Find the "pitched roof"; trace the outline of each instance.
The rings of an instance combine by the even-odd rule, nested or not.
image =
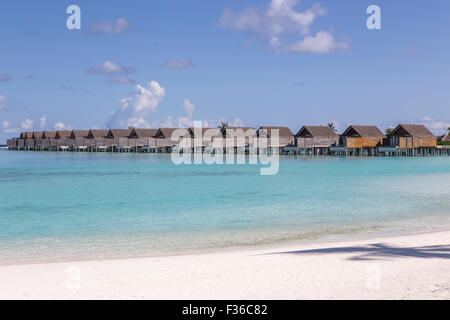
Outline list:
[[[90,131],[89,129],[88,137],[95,138],[105,138],[107,135],[109,131],[110,130],[102,129],[91,129]]]
[[[88,136],[90,130],[72,130],[70,138],[73,139],[77,139],[84,138]]]
[[[171,138],[174,131],[181,128],[159,128],[156,134],[155,133],[155,137],[160,138],[164,138],[169,139]],[[183,129],[186,130],[188,129]]]
[[[370,138],[384,138],[385,136],[379,129],[378,127],[374,126],[373,126],[372,126],[350,125],[347,129],[342,135],[345,136],[355,133],[359,136],[361,137]]]
[[[33,138],[36,139],[42,139],[43,137],[43,131],[34,131],[33,134]]]
[[[116,138],[126,138],[130,136],[131,130],[129,129],[110,129],[107,135],[107,137]]]
[[[399,124],[391,133],[390,135],[396,135],[403,131],[407,133],[409,136],[417,138],[432,138],[436,137],[423,125],[407,124]]]
[[[151,138],[155,136],[158,131],[158,129],[141,129],[135,128],[131,131],[130,136],[130,137],[137,138]]]
[[[450,142],[450,135],[449,133],[444,135],[440,137],[439,136],[439,141],[448,142]]]
[[[299,131],[299,132],[295,135],[299,137],[303,136],[322,137],[337,137],[338,135],[335,131],[335,130],[327,126],[303,126]]]
[[[202,137],[204,136],[206,131],[210,130],[214,130],[214,136],[219,136],[220,134],[220,132],[218,128],[198,128],[190,127],[188,130],[191,135],[191,137],[194,137],[195,133],[200,129],[202,130]]]
[[[280,126],[262,126],[258,129],[257,133],[259,137],[260,130],[265,130],[267,134],[267,137],[270,137],[272,129],[273,130],[279,130],[279,137],[293,137],[294,135],[290,129],[291,128]]]
[[[62,130],[61,131],[57,131],[56,134],[56,138],[59,139],[65,139],[70,138],[72,131]]]
[[[56,135],[57,131],[44,131],[43,134],[44,135],[46,139],[52,138],[56,138]]]
[[[234,130],[236,132],[238,130],[243,130],[245,134],[247,131],[248,133],[248,129],[251,133],[251,130],[255,131],[255,135],[256,133],[256,131],[251,127],[224,127],[226,128],[222,128],[221,131],[224,136],[230,136],[226,133],[229,131]]]
[[[33,135],[33,132],[24,132],[24,138],[27,139],[32,139]]]

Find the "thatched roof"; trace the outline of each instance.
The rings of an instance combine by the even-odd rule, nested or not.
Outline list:
[[[327,126],[303,126],[296,135],[298,137],[337,137],[338,135],[333,129]]]
[[[56,134],[55,138],[58,139],[66,139],[70,138],[72,131],[62,130],[60,130],[56,132]]]
[[[89,133],[90,130],[72,130],[70,137],[72,139],[80,139],[88,137]]]
[[[172,135],[174,131],[179,129],[181,128],[159,128],[156,134],[155,135],[156,138],[171,139]]]
[[[42,139],[43,137],[43,131],[34,131],[33,134],[33,139]]]
[[[342,135],[343,136],[354,136],[366,138],[384,138],[385,136],[379,129],[378,127],[374,126],[373,126],[372,126],[350,125],[347,129]]]
[[[211,130],[215,131],[213,136],[220,136],[220,132],[218,128],[197,128],[190,127],[188,130],[192,138],[196,137],[195,136],[195,132],[196,132],[200,129],[202,130],[202,137],[204,136],[206,131]]]
[[[57,131],[44,131],[43,134],[44,138],[48,139],[53,138],[53,139],[57,137],[56,136]]]
[[[32,139],[33,137],[33,132],[24,132],[24,139]]]
[[[450,133],[446,134],[438,138],[439,141],[446,142],[450,142],[450,134],[448,134]]]
[[[151,138],[155,136],[158,131],[158,129],[143,129],[133,128],[130,134],[131,139],[132,138]]]
[[[271,131],[274,130],[279,130],[279,137],[293,137],[294,135],[290,129],[291,128],[280,126],[262,126],[257,130],[258,137],[263,129],[267,133],[267,137],[270,137],[271,135]]]
[[[392,136],[398,135],[403,136],[410,136],[416,138],[435,138],[435,137],[424,125],[404,124],[400,124],[389,134]]]
[[[126,138],[130,136],[131,130],[129,129],[110,129],[107,135],[107,138]]]
[[[226,127],[221,129],[222,134],[224,137],[231,136],[226,132],[232,132],[233,129],[235,132],[239,130],[243,130],[245,134],[247,132],[251,133],[253,129],[255,135],[256,135],[256,131],[251,127]]]
[[[88,138],[105,138],[107,135],[109,131],[110,130],[102,129],[91,129],[88,134]]]

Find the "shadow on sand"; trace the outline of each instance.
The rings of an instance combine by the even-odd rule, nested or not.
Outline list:
[[[341,253],[354,254],[354,256],[347,259],[348,260],[357,261],[374,260],[378,259],[395,258],[411,257],[427,259],[432,258],[450,259],[450,245],[429,246],[419,247],[396,247],[380,243],[374,244],[357,246],[341,247],[318,249],[293,251],[273,253],[274,254],[295,254],[299,255],[306,254],[339,254]]]

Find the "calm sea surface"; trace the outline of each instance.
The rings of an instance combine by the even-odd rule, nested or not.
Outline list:
[[[141,154],[103,154],[0,151],[0,264],[97,258],[130,257],[191,252],[228,247],[274,243],[280,241],[336,239],[393,233],[412,232],[450,228],[450,157],[434,158],[386,158],[288,157],[281,159],[279,173],[274,176],[259,176],[259,165],[173,165],[169,155]]]

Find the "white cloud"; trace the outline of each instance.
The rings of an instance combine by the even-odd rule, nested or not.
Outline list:
[[[22,129],[27,130],[29,130],[33,128],[33,125],[34,121],[30,119],[25,119],[21,124]]]
[[[2,124],[3,129],[7,129],[11,127],[11,123],[8,121],[3,121]]]
[[[314,36],[307,36],[302,40],[299,41],[291,46],[291,51],[294,52],[322,53],[326,53],[343,51],[349,48],[348,43],[342,42],[337,42],[332,34],[324,31],[320,31]]]
[[[435,120],[428,116],[426,116],[421,119],[421,123],[423,124],[427,127],[435,134],[439,135],[445,133],[450,126],[450,122],[443,120]]]
[[[125,18],[120,18],[114,22],[109,21],[105,21],[97,24],[93,24],[87,27],[87,33],[92,34],[114,34],[118,35],[122,34],[128,30],[131,26],[130,22]]]
[[[146,119],[149,114],[155,112],[159,104],[165,98],[165,90],[157,81],[151,81],[146,87],[139,84],[136,87],[136,93],[132,96],[120,100],[121,106],[117,111],[112,112],[107,122],[107,127],[129,127],[129,126],[146,128],[151,126]]]
[[[132,67],[126,67],[122,66],[115,62],[110,60],[106,60],[102,65],[96,65],[88,69],[88,73],[97,74],[119,75],[134,73],[135,71],[136,70]]]
[[[179,60],[167,60],[163,65],[164,67],[169,68],[181,69],[184,68],[189,68],[193,66],[193,62],[190,60],[186,59],[183,59]]]
[[[244,125],[244,124],[243,120],[239,119],[240,118],[235,118],[232,124],[232,126],[237,127],[243,127]]]
[[[184,102],[184,109],[187,115],[191,118],[195,109],[195,105],[192,103],[187,99],[185,99]]]
[[[72,125],[61,122],[57,122],[56,124],[55,122],[54,129],[57,130],[72,130],[73,128],[73,126]]]
[[[47,119],[47,115],[43,115],[40,119],[40,128],[41,128],[45,127]]]
[[[270,4],[266,8],[256,7],[250,7],[238,13],[234,13],[229,9],[225,9],[219,21],[222,27],[230,28],[234,30],[247,32],[268,43],[269,47],[276,50],[284,52],[331,52],[347,48],[348,44],[336,42],[330,33],[322,31],[318,32],[314,37],[310,35],[311,26],[318,17],[326,15],[329,10],[317,3],[310,8],[300,12],[296,7],[299,2],[298,0],[271,0]]]

